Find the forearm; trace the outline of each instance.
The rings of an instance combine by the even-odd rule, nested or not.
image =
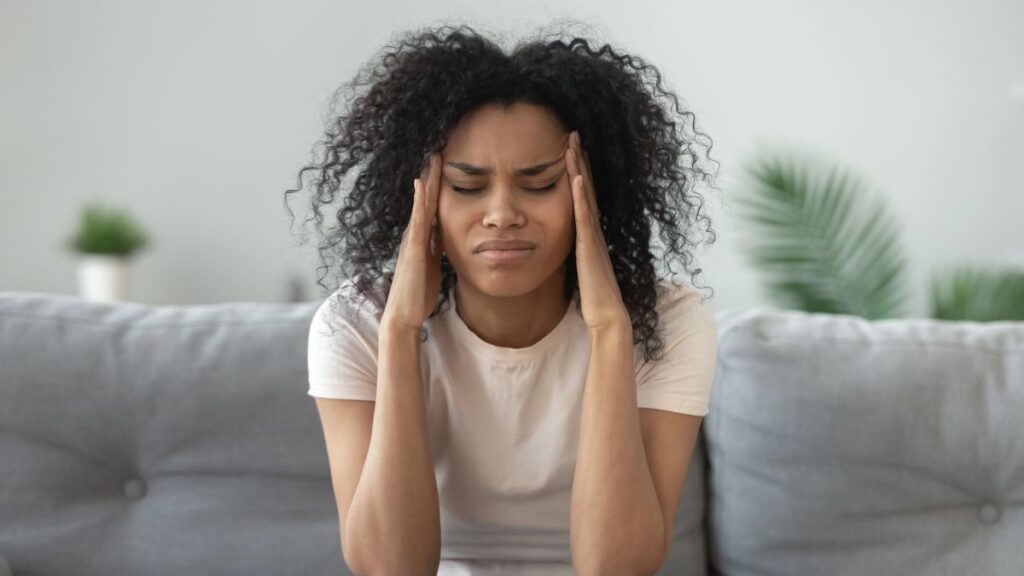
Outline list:
[[[378,358],[378,385],[371,438],[364,466],[353,499],[345,528],[346,557],[353,556],[353,564],[372,574],[436,574],[440,559],[440,523],[438,490],[428,443],[426,409],[420,365],[419,332],[381,325]]]
[[[580,433],[571,502],[571,549],[573,562],[579,574],[649,574],[663,549],[664,526],[659,504],[645,455],[639,418],[630,327],[626,325],[591,334],[591,354],[583,398]]]

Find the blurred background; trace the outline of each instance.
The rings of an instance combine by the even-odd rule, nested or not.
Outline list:
[[[295,224],[281,202],[324,131],[331,94],[399,30],[448,22],[463,23],[510,38],[567,18],[588,25],[599,43],[609,42],[652,63],[695,116],[697,129],[711,137],[722,193],[703,192],[718,240],[696,255],[715,307],[772,305],[782,302],[765,277],[773,262],[794,260],[763,254],[752,260],[749,245],[820,220],[853,222],[844,239],[835,225],[824,233],[831,241],[860,242],[861,266],[887,257],[906,284],[900,315],[927,316],[934,308],[929,284],[938,269],[965,263],[1020,270],[1024,259],[1024,1],[1004,0],[816,2],[812,1],[521,1],[504,3],[456,0],[365,2],[331,1],[0,1],[0,290],[78,294],[82,264],[68,240],[84,225],[83,206],[97,199],[126,210],[151,241],[131,258],[129,300],[153,304],[308,301],[324,297],[316,283],[316,238],[303,229],[305,195],[290,195]],[[854,173],[864,184],[856,192],[794,180],[792,166],[805,159]],[[884,204],[891,246],[862,245],[878,212],[847,213],[843,193]],[[762,198],[759,210],[787,214],[790,219],[741,217],[739,197]],[[845,271],[847,289],[864,277],[856,268]],[[818,192],[811,213],[795,209]]]

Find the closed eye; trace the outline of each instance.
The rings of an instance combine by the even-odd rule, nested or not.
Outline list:
[[[549,191],[555,188],[557,184],[557,181],[540,188],[524,188],[524,190],[537,193]],[[485,188],[477,188],[473,189],[460,187],[450,184],[451,188],[455,191],[461,193],[474,193],[482,190]]]

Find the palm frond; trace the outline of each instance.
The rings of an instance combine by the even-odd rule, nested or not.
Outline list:
[[[750,226],[751,233],[744,248],[751,263],[768,276],[767,292],[780,306],[814,312],[858,315],[869,319],[898,316],[906,298],[906,260],[900,241],[898,227],[881,200],[868,198],[863,181],[839,167],[822,170],[805,161],[768,156],[756,161],[747,169],[751,184],[746,192],[737,196],[739,214]]]
[[[1024,270],[993,271],[970,265],[962,265],[934,275],[931,282],[931,313],[934,318],[949,320],[965,320],[985,322],[992,321],[1024,321]]]

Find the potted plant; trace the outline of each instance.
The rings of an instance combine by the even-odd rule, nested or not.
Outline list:
[[[85,206],[81,211],[78,229],[68,241],[67,246],[78,255],[78,284],[81,297],[96,301],[122,301],[128,298],[130,260],[136,252],[149,245],[149,239],[141,227],[126,212],[94,202]]]

